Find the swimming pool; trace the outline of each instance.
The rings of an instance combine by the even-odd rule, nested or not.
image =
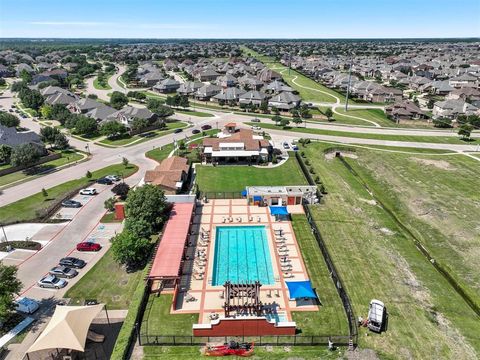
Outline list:
[[[274,278],[270,253],[267,240],[265,226],[217,226],[216,231],[214,259],[212,281],[212,285],[223,285],[226,281],[230,281],[234,283],[244,283],[258,281],[265,285],[269,285],[274,284]]]

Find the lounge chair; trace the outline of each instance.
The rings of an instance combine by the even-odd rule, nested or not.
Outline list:
[[[261,222],[261,217],[259,217],[261,216],[257,217],[257,222]]]
[[[188,302],[193,302],[197,301],[197,298],[196,298],[192,295],[188,293],[185,296],[185,301]]]
[[[225,294],[223,290],[219,292],[219,297],[220,299],[224,299],[225,295]]]
[[[250,222],[254,221],[253,220],[253,216],[250,216],[249,219]]]
[[[223,224],[224,223],[226,223],[226,219],[227,220],[224,216],[222,219]]]
[[[209,233],[210,231],[211,230],[205,229],[203,227],[200,229],[204,232]]]
[[[282,248],[284,249],[277,249],[277,251],[281,256],[286,255],[286,252],[287,254],[289,250],[286,248]]]
[[[283,276],[285,278],[293,278],[294,276],[293,274],[289,272],[285,272]]]
[[[272,296],[272,291],[270,288],[267,292],[267,297],[271,298]]]
[[[280,297],[280,290],[278,289],[275,290],[275,295],[276,297]]]
[[[194,279],[197,280],[202,280],[204,279],[204,275],[199,273],[197,273],[193,275]]]
[[[282,234],[283,232],[283,230],[281,229],[274,229],[275,234]]]

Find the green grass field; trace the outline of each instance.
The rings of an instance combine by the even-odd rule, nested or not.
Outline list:
[[[39,173],[54,169],[68,164],[76,162],[83,158],[82,154],[74,151],[62,151],[61,154],[62,157],[42,164],[37,167],[38,169],[37,174],[30,174],[23,171],[19,171],[6,175],[0,176],[0,187],[2,187],[12,183],[24,180],[31,180],[42,175]]]
[[[300,185],[307,184],[299,166],[294,158],[290,158],[283,165],[273,168],[259,168],[252,166],[233,165],[205,166],[197,166],[197,183],[201,192],[241,192],[247,186],[251,186],[256,185],[261,186],[274,185]]]
[[[429,143],[473,145],[480,144],[480,139],[476,138],[469,141],[465,141],[455,136],[439,136],[405,135],[375,134],[372,129],[372,133],[361,133],[329,130],[314,128],[299,127],[295,127],[293,124],[283,128],[272,123],[253,123],[247,122],[246,125],[255,125],[265,129],[272,129],[283,130],[300,133],[343,137],[363,139],[370,139],[390,141],[418,142]]]
[[[112,146],[128,146],[132,144],[137,144],[143,142],[166,135],[172,133],[174,129],[181,128],[186,128],[190,126],[187,123],[178,121],[172,122],[166,123],[166,128],[163,129],[153,130],[147,133],[152,135],[150,136],[145,136],[145,133],[132,136],[128,135],[119,138],[113,139],[104,139],[98,142],[101,144]]]
[[[360,328],[359,347],[374,349],[381,358],[477,358],[480,350],[480,340],[477,335],[480,330],[480,319],[466,303],[415,246],[412,237],[404,231],[387,211],[377,204],[362,182],[345,167],[339,159],[326,160],[322,152],[333,145],[314,143],[302,149],[325,185],[328,193],[321,205],[315,205],[311,208],[320,231],[351,300],[356,316],[367,316],[369,300],[376,298],[385,302],[389,315],[388,330],[381,334],[374,334]],[[360,149],[355,152],[360,161],[368,161],[380,169],[391,168],[390,176],[397,177],[397,171],[403,171],[395,160],[378,151]],[[381,186],[386,191],[392,191],[393,184],[378,183],[368,177],[368,187],[375,192]],[[414,178],[418,169],[412,167],[411,186],[418,188],[418,192],[427,192],[419,179]],[[410,189],[399,177],[398,192]],[[470,196],[463,185],[456,189],[466,197]],[[420,227],[418,231],[429,232],[429,227]],[[435,176],[430,177],[434,189]],[[358,160],[346,159],[350,164]],[[421,153],[415,157],[426,157]],[[385,177],[384,171],[379,177]]]
[[[115,262],[113,257],[113,253],[110,248],[95,265],[75,284],[68,290],[64,297],[71,299],[70,305],[83,305],[85,299],[96,299],[100,302],[107,304],[109,309],[128,309],[130,303],[134,292],[139,282],[143,281],[142,270],[129,273],[126,272],[124,267]]]
[[[46,199],[41,192],[37,193],[5,206],[0,207],[0,223],[9,223],[15,221],[22,221],[26,222],[36,218],[37,211],[48,208],[53,200],[63,199],[69,192],[78,187],[87,186],[90,180],[85,177],[78,179],[69,181],[47,189],[48,196]],[[96,179],[111,174],[121,174],[126,177],[136,172],[139,168],[135,165],[131,164],[126,167],[122,164],[115,164],[92,172],[92,179]]]
[[[297,322],[297,326],[301,331],[301,335],[344,335],[348,336],[348,324],[345,312],[338,294],[333,283],[319,246],[311,232],[310,226],[305,215],[292,215],[292,225],[312,284],[318,294],[321,305],[319,311],[309,312],[293,312],[293,321]]]
[[[301,99],[305,101],[335,103],[337,98],[344,102],[345,97],[341,94],[320,84],[310,79],[296,71],[287,67],[278,62],[273,61],[273,59],[268,58],[246,47],[242,47],[245,54],[246,53],[250,53],[254,58],[255,56],[259,61],[266,60],[264,64],[271,69],[280,73],[287,84],[299,92]]]
[[[214,115],[209,113],[199,111],[187,110],[181,110],[175,109],[175,112],[187,115],[199,117],[214,117]]]
[[[293,360],[328,359],[340,359],[345,352],[345,349],[339,349],[333,352],[329,351],[324,347],[308,346],[297,346],[285,348],[280,346],[276,347],[262,347],[256,346],[254,354],[251,359]],[[189,346],[190,347],[182,346],[169,347],[161,346],[148,346],[143,348],[143,359],[148,360],[158,359],[179,360],[194,360],[202,359],[201,351],[201,347]]]

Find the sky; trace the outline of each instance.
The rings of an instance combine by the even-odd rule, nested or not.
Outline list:
[[[402,38],[455,37],[480,37],[480,0],[246,0],[51,0],[0,0],[0,37],[73,38]]]

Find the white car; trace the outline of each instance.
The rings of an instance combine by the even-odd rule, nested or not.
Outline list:
[[[375,332],[382,332],[383,323],[385,312],[385,306],[383,302],[376,299],[372,299],[369,306],[368,319],[368,328]]]
[[[80,190],[79,194],[80,193],[82,195],[96,195],[97,193],[96,189],[94,188],[87,188]]]
[[[17,311],[27,314],[32,314],[39,309],[39,304],[36,300],[26,297],[22,297],[15,301],[15,307]]]
[[[290,149],[290,147],[288,143],[286,142],[283,143],[283,148],[286,149]]]
[[[112,181],[112,182],[116,182],[120,180],[120,177],[117,175],[108,175],[106,176],[105,177],[105,178]]]
[[[251,129],[254,130],[260,130],[262,129],[258,126],[252,126]]]

